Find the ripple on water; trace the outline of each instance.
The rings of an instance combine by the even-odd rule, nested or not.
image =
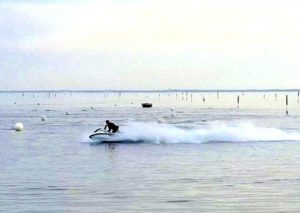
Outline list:
[[[181,203],[194,202],[191,200],[169,200],[165,202],[169,203]]]

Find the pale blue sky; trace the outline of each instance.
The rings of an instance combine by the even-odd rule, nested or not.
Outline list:
[[[294,0],[279,1],[259,0],[248,1],[244,0],[174,0],[170,1],[158,0],[147,1],[143,0],[135,1],[90,0],[86,1],[56,0],[47,1],[37,0],[13,1],[0,1],[0,90],[39,89],[165,89],[169,88],[204,89],[291,88],[300,87],[298,77],[300,77],[300,31],[298,26],[300,22],[299,3]]]

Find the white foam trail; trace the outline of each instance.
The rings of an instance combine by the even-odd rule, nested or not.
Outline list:
[[[259,127],[249,123],[229,124],[217,122],[198,127],[192,126],[189,128],[181,128],[175,125],[169,124],[145,123],[141,123],[133,122],[121,127],[121,133],[116,137],[120,140],[144,141],[158,143],[201,143],[214,141],[223,142],[233,142],[256,141],[275,141],[300,140],[300,132],[293,132],[285,131],[281,129],[273,128]]]

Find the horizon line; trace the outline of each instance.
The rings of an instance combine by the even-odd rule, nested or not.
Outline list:
[[[0,93],[30,93],[34,92],[39,93],[50,93],[54,92],[59,93],[68,92],[72,92],[76,93],[85,92],[106,93],[104,92],[111,93],[149,93],[170,92],[190,92],[194,93],[199,92],[299,92],[300,90],[299,88],[287,89],[276,89],[272,88],[274,89],[127,89],[129,90],[123,89],[118,90],[116,89],[91,89],[93,90],[85,89],[57,89],[49,90],[51,89],[33,90],[0,90]]]

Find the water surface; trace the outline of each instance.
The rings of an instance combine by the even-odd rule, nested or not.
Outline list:
[[[289,116],[285,116],[285,93],[278,94],[277,100],[273,94],[256,93],[234,94],[220,93],[218,98],[215,93],[184,95],[180,93],[146,94],[65,93],[45,93],[1,93],[0,148],[0,212],[186,212],[298,212],[300,208],[300,179],[299,175],[300,131],[300,113],[296,94],[290,94]],[[131,144],[119,144],[91,145],[87,136],[95,129],[103,125],[107,118],[119,124],[126,136],[145,139],[145,143]],[[17,122],[23,122],[26,129],[22,132],[16,132],[9,129]],[[154,109],[142,109],[139,104],[144,101],[154,102]],[[241,95],[240,105],[237,109],[236,96]],[[47,116],[47,120],[43,123],[40,116]]]

